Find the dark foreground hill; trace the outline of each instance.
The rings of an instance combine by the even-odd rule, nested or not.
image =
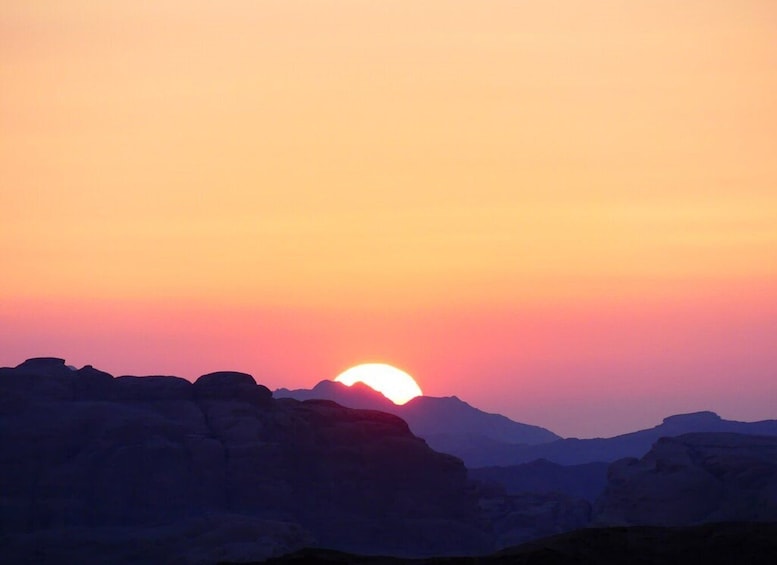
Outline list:
[[[66,563],[156,563],[161,562],[208,563],[229,559],[260,559],[314,544],[352,551],[406,555],[468,554],[488,549],[487,537],[477,528],[478,504],[460,459],[433,451],[396,416],[374,411],[349,409],[328,401],[277,400],[248,374],[229,372],[208,374],[193,383],[174,377],[115,377],[88,366],[78,370],[67,367],[62,359],[42,358],[0,370],[0,552],[5,562]]]
[[[404,563],[419,565],[577,565],[581,564],[600,565],[686,565],[690,564],[719,565],[743,564],[752,565],[773,565],[777,560],[777,523],[722,523],[683,528],[637,527],[597,528],[585,529],[532,542],[482,557],[403,559],[388,557],[362,556],[324,550],[308,549],[266,561],[266,565],[319,564],[342,565],[399,565]]]

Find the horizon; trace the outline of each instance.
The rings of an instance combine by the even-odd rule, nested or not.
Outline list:
[[[663,423],[666,419],[699,414],[712,414],[724,420],[731,421],[746,421],[727,417],[713,410],[705,409],[667,414],[663,416],[658,420],[642,427],[627,429],[603,435],[582,436],[578,435],[567,435],[541,425],[536,422],[520,420],[501,413],[486,410],[454,394],[438,396],[423,393],[417,396],[436,399],[454,398],[488,414],[504,416],[518,423],[532,425],[547,429],[564,439],[587,439],[610,438],[642,430],[650,429]],[[89,366],[101,371],[111,374],[113,378],[128,376],[136,377],[153,376],[161,376],[181,378],[193,383],[200,377],[210,373],[203,373],[193,377],[171,374],[162,374],[158,372],[146,374],[111,373],[104,368],[88,363],[80,366],[69,363],[67,359],[54,356],[39,356],[29,358],[16,365],[34,359],[56,359],[62,361],[74,371]],[[349,387],[359,385],[365,387],[388,403],[401,407],[404,403],[396,403],[380,391],[363,381],[355,381],[351,386],[333,379],[321,379],[310,386],[297,388],[281,387],[268,387],[273,396],[280,390],[284,390],[288,392],[303,391],[311,391],[324,382]],[[235,368],[216,370],[211,372],[235,371],[245,373]],[[773,418],[765,418],[756,420],[750,420],[751,423],[777,419]],[[252,375],[257,385],[268,386]],[[6,367],[0,363],[0,368]],[[8,368],[14,367],[8,364]]]
[[[710,410],[729,420],[752,421],[777,418],[777,159],[777,72],[777,4],[764,0],[715,5],[699,0],[617,2],[432,0],[423,3],[275,0],[259,3],[164,0],[145,6],[126,0],[35,3],[12,0],[0,7],[0,206],[4,213],[0,236],[0,365],[14,366],[31,357],[52,355],[118,375],[170,374],[188,378],[227,368],[244,371],[269,388],[308,388],[362,362],[385,362],[410,373],[428,396],[456,396],[482,410],[550,429],[565,437],[606,437],[656,425],[669,415]]]

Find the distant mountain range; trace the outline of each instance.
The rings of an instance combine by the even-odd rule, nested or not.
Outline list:
[[[722,432],[755,435],[777,435],[777,419],[750,423],[726,420],[709,411],[667,417],[655,427],[609,438],[582,439],[561,437],[544,428],[516,422],[502,415],[486,413],[455,397],[418,397],[403,405],[396,405],[379,393],[359,382],[351,387],[331,381],[322,381],[312,389],[279,389],[274,392],[275,398],[289,397],[301,400],[317,398],[332,400],[347,407],[376,409],[394,414],[404,419],[415,434],[425,439],[433,449],[452,454],[462,459],[469,468],[518,465],[541,459],[563,465],[577,465],[595,462],[610,462],[626,457],[639,457],[649,450],[658,438],[696,432]]]
[[[402,405],[397,405],[365,384],[357,383],[350,387],[338,382],[323,380],[312,389],[278,389],[272,394],[276,398],[293,398],[298,400],[321,399],[332,400],[346,407],[378,410],[394,414],[405,420],[416,435],[425,439],[433,449],[458,456],[471,466],[489,458],[486,454],[512,450],[520,446],[544,444],[562,438],[545,428],[516,422],[502,415],[484,412],[455,397],[439,397],[419,396]]]
[[[580,439],[560,437],[546,429],[512,421],[504,416],[484,412],[455,397],[439,398],[420,396],[403,405],[397,405],[366,385],[358,383],[350,387],[331,381],[322,381],[311,390],[276,390],[273,396],[303,399],[325,398],[349,407],[376,409],[394,414],[404,419],[415,434],[425,439],[433,449],[454,455],[462,459],[469,470],[469,477],[485,485],[496,485],[509,497],[520,497],[517,502],[524,519],[530,521],[538,519],[532,512],[552,506],[557,519],[564,513],[573,515],[570,529],[581,521],[574,500],[584,500],[592,504],[602,495],[608,480],[608,470],[612,462],[625,458],[643,456],[661,438],[701,432],[743,434],[749,436],[777,436],[777,420],[742,422],[726,420],[709,411],[671,416],[655,427],[609,438]],[[518,543],[533,536],[516,537],[514,530],[506,543]]]
[[[564,465],[575,465],[598,461],[612,462],[625,457],[639,457],[646,453],[657,440],[663,437],[673,437],[689,433],[702,432],[733,433],[749,435],[777,436],[777,420],[768,420],[756,422],[742,422],[723,419],[713,412],[705,411],[694,413],[671,416],[655,427],[609,438],[581,439],[571,438],[558,440],[542,445],[520,447],[492,464],[502,465],[523,463],[543,458]]]
[[[725,432],[756,435],[777,435],[777,420],[765,420],[761,422],[740,422],[723,419],[713,412],[700,412],[671,416],[655,427],[609,438],[582,439],[572,438],[563,439],[547,429],[517,422],[499,414],[489,414],[470,405],[454,396],[442,398],[420,396],[403,405],[396,405],[380,393],[361,383],[349,387],[333,381],[322,381],[311,389],[289,390],[281,387],[272,394],[277,398],[295,398],[299,400],[318,398],[330,400],[352,408],[367,408],[395,414],[407,422],[413,432],[426,440],[431,448],[460,457],[468,468],[517,465],[541,459],[563,465],[577,465],[596,462],[611,462],[624,457],[640,457],[658,438],[696,432]]]

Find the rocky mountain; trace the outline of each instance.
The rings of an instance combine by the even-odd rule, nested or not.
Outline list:
[[[7,562],[86,563],[168,562],[213,563],[222,560],[257,560],[305,546],[316,545],[352,551],[406,555],[426,555],[481,552],[490,546],[487,536],[476,527],[480,512],[463,463],[454,457],[432,451],[400,418],[386,413],[346,408],[329,401],[303,401],[273,398],[271,392],[245,373],[223,372],[205,375],[193,382],[169,376],[115,377],[89,366],[70,369],[61,358],[38,358],[0,371],[0,552]]]
[[[640,459],[626,458],[610,465],[607,486],[602,497],[596,502],[596,522],[609,525],[642,525],[681,526],[710,522],[759,521],[777,522],[777,437],[744,435],[728,433],[697,433],[663,438],[657,441],[650,451]]]
[[[273,393],[276,398],[288,397],[302,400],[318,398],[331,400],[345,406],[381,410],[397,415],[407,422],[413,433],[425,439],[433,449],[454,455],[462,459],[467,466],[482,466],[491,453],[510,454],[518,447],[545,443],[560,439],[555,433],[541,427],[516,422],[502,415],[483,412],[456,397],[417,397],[402,405],[397,405],[366,385],[358,383],[350,387],[336,382],[324,380],[311,389],[300,389],[296,390],[278,389]]]

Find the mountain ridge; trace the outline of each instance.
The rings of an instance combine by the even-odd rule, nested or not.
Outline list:
[[[348,407],[377,409],[394,414],[404,419],[414,433],[425,440],[433,449],[454,455],[462,459],[469,467],[475,460],[470,453],[483,450],[485,446],[493,445],[495,449],[508,449],[514,446],[539,444],[562,438],[556,434],[544,428],[514,421],[500,414],[488,413],[472,406],[455,396],[443,397],[418,396],[402,405],[395,404],[380,393],[362,383],[356,383],[350,387],[338,382],[323,380],[311,389],[276,389],[273,394],[278,398],[291,397],[299,400],[322,398],[334,401]]]
[[[611,462],[624,457],[637,457],[642,455],[661,437],[696,432],[728,432],[755,435],[777,435],[777,420],[766,420],[755,422],[742,422],[724,419],[712,411],[702,411],[667,416],[656,426],[606,438],[563,438],[544,428],[514,421],[500,414],[490,414],[472,406],[457,397],[416,397],[404,405],[397,405],[361,382],[349,387],[340,383],[323,380],[311,389],[277,389],[273,395],[302,399],[323,397],[354,408],[375,408],[398,415],[407,421],[414,433],[424,438],[434,449],[460,457],[470,469],[485,467],[506,467],[525,464],[540,459],[562,465],[578,465],[600,462]]]
[[[712,432],[777,436],[777,420],[765,420],[753,422],[744,422],[724,419],[710,410],[669,416],[663,419],[661,423],[653,427],[607,438],[580,439],[574,438],[567,438],[541,445],[523,447],[508,455],[507,459],[495,464],[511,465],[525,463],[538,459],[545,459],[564,465],[575,465],[599,461],[612,462],[625,457],[638,457],[645,453],[658,440],[663,437],[672,437],[695,432]]]

